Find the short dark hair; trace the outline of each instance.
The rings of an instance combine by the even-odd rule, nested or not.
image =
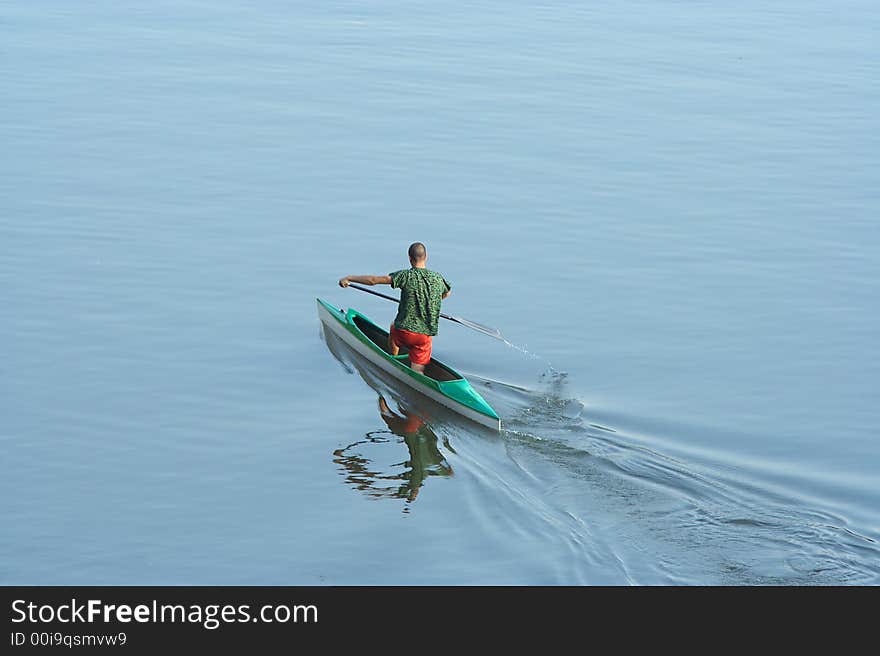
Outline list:
[[[420,261],[426,257],[426,248],[424,244],[420,242],[415,242],[409,246],[408,253],[410,259],[414,261]]]

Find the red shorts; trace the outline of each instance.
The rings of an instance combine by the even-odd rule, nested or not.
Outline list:
[[[409,354],[409,358],[412,364],[426,365],[430,362],[432,347],[432,336],[399,329],[392,326],[391,331],[391,336],[394,342],[400,347],[407,347]]]

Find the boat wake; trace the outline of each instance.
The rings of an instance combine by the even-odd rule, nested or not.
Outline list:
[[[571,393],[568,375],[549,366],[531,387],[489,378],[474,372],[462,372],[504,419],[502,433],[474,426],[420,395],[397,384],[329,333],[323,340],[346,371],[358,374],[376,394],[388,431],[371,432],[332,454],[346,483],[370,497],[403,499],[403,512],[412,512],[419,491],[438,477],[453,480],[464,500],[461,507],[504,554],[521,564],[522,580],[529,583],[598,584],[773,584],[788,585],[877,584],[880,580],[880,545],[875,536],[851,526],[831,509],[809,506],[798,492],[737,462],[734,453],[706,454],[666,448],[671,444],[687,445],[689,434],[709,429],[695,426],[664,427],[662,421],[615,414]],[[385,450],[405,446],[409,455],[405,461]],[[529,558],[540,549],[541,559]]]
[[[468,374],[471,381],[499,410],[505,420],[503,435],[509,454],[524,471],[537,469],[536,458],[552,463],[557,471],[541,470],[556,487],[556,495],[566,503],[558,509],[563,514],[591,508],[593,538],[606,537],[611,544],[621,547],[620,531],[626,531],[637,544],[633,556],[642,561],[647,543],[656,559],[654,569],[641,567],[644,580],[634,574],[638,568],[628,564],[629,579],[640,582],[689,583],[713,581],[719,584],[875,584],[880,582],[880,545],[877,538],[848,525],[847,520],[832,510],[806,506],[802,494],[759,472],[727,464],[736,461],[736,454],[720,452],[698,457],[676,457],[663,453],[661,445],[683,439],[674,435],[646,434],[626,425],[626,418],[613,416],[567,393],[568,381],[566,374],[550,369],[533,389]],[[706,429],[701,427],[675,426],[674,430],[684,435]],[[638,424],[662,426],[662,422],[641,418]],[[625,549],[617,549],[618,560],[629,560]],[[608,525],[597,517],[612,510]]]

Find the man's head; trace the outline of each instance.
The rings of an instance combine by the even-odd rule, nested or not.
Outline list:
[[[424,244],[420,242],[415,242],[409,246],[408,253],[410,262],[414,265],[422,263],[426,260],[427,254],[426,249]]]

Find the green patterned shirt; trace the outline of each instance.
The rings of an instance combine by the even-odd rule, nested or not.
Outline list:
[[[401,296],[399,308],[394,324],[397,329],[433,336],[437,334],[441,302],[444,293],[451,290],[451,287],[441,274],[424,268],[414,267],[389,274],[392,280],[391,287],[401,289]]]

